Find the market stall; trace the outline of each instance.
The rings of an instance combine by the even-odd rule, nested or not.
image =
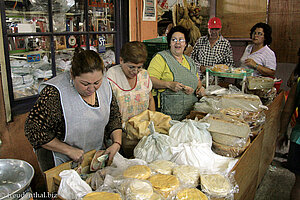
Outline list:
[[[234,194],[234,199],[254,199],[255,194],[256,190],[260,183],[266,171],[274,156],[276,137],[277,139],[278,122],[281,111],[283,104],[283,92],[281,92],[268,107],[268,110],[264,111],[266,116],[266,121],[263,127],[247,148],[242,155],[238,157],[238,161],[234,166],[231,171],[235,172],[234,178],[237,183],[239,188],[239,192]],[[72,162],[68,162],[45,172],[48,186],[48,192],[57,192],[61,179],[58,175],[61,171],[74,168],[74,166],[72,166]],[[94,155],[95,151],[91,151],[86,154],[85,159],[81,166],[84,167],[89,165]]]

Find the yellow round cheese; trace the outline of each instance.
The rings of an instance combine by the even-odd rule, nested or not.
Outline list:
[[[126,181],[122,184],[122,187],[123,193],[126,197],[126,199],[136,200],[143,199],[149,199],[152,197],[153,193],[153,189],[150,183],[149,182],[137,179],[131,179]]]
[[[85,196],[84,196],[83,200],[100,200],[98,199],[105,200],[122,200],[121,196],[120,195],[116,193],[104,192],[93,192],[91,193],[90,193]]]
[[[126,178],[134,178],[144,180],[149,178],[151,174],[151,171],[149,167],[144,165],[136,165],[129,167],[123,172],[123,176]]]
[[[151,182],[152,186],[157,192],[161,194],[166,198],[168,197],[171,191],[176,190],[179,186],[179,181],[177,177],[173,175],[172,175],[157,174],[150,177],[149,180]]]
[[[177,193],[176,198],[178,200],[208,200],[207,196],[199,190],[195,188],[187,188],[182,190]]]
[[[157,160],[149,164],[150,169],[154,172],[162,174],[169,174],[169,176],[172,172],[173,167],[177,166],[176,165],[176,164],[170,161],[164,160]]]
[[[231,185],[228,179],[224,176],[220,174],[204,174],[200,176],[202,189],[206,191],[208,193],[212,195],[221,196],[226,196],[230,193],[231,189]]]
[[[197,187],[199,183],[199,179],[200,175],[199,169],[193,166],[187,165],[179,165],[181,166],[174,167],[173,170],[173,175],[175,175],[183,184],[195,187]]]

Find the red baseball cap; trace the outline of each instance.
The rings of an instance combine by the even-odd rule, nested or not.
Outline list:
[[[222,28],[221,20],[217,17],[215,17],[211,18],[208,22],[208,27],[209,29],[214,28]]]

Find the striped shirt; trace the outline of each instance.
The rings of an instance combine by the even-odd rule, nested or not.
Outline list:
[[[199,71],[200,71],[200,66],[212,66],[216,64],[225,64],[229,66],[234,66],[233,55],[233,53],[232,48],[229,41],[222,36],[220,36],[218,41],[215,43],[213,47],[211,47],[209,41],[208,36],[204,36],[199,38],[193,48],[193,50],[191,54],[191,58],[193,59]]]
[[[240,60],[241,62],[242,67],[248,67],[244,65],[246,59],[250,58],[252,59],[258,64],[273,70],[276,70],[276,57],[274,52],[266,45],[264,47],[257,51],[253,53],[251,53],[254,44],[251,44],[246,47],[246,48],[243,55]],[[254,76],[259,76],[261,75],[258,70],[254,70]]]

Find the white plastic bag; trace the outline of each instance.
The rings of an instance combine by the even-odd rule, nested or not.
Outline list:
[[[92,191],[91,187],[84,181],[80,178],[79,174],[74,170],[65,170],[61,172],[60,172],[59,176],[62,178],[60,184],[58,191],[58,195],[67,200],[74,200],[72,199],[78,200],[82,198],[84,196]]]
[[[208,127],[209,129],[209,124],[189,119],[181,121],[172,121],[171,125],[172,124],[175,124],[170,128],[169,132],[169,136],[177,141],[177,142],[182,143],[189,143],[194,141],[198,143],[208,143],[211,147],[212,143],[212,139],[211,135],[207,130]]]
[[[157,133],[155,130],[153,122],[150,122],[149,128],[150,130],[150,135],[146,136],[143,137],[137,145],[134,150],[134,154],[135,158],[138,158],[144,160],[149,163],[150,162],[157,160],[170,160],[173,156],[172,151],[171,153],[170,147],[177,146],[178,146],[178,142],[172,138],[167,135]]]
[[[214,153],[209,145],[210,144],[204,143],[201,144],[194,142],[191,143],[187,143],[181,144],[177,147],[172,147],[172,152],[175,156],[170,160],[180,165],[190,165],[196,167],[200,169],[200,173],[226,173],[226,174],[231,170],[238,160],[239,159],[230,158],[223,156],[218,155]]]

